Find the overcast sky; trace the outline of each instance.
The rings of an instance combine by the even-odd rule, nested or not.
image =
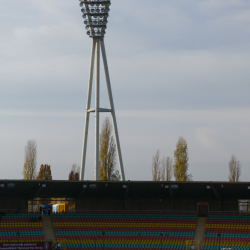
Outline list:
[[[250,181],[250,42],[250,0],[244,0],[125,0],[112,0],[111,9],[105,41],[125,170],[126,180],[151,180],[151,169],[152,157],[159,148],[162,157],[173,156],[178,138],[182,136],[187,140],[189,152],[189,170],[195,181],[228,181],[228,163],[233,153],[242,163],[242,181]],[[17,1],[1,0],[0,21],[0,179],[21,179],[24,160],[24,149],[28,140],[36,140],[38,145],[37,169],[42,164],[51,164],[53,179],[67,179],[72,163],[80,164],[81,160],[91,43],[91,39],[87,36],[80,10],[78,0],[45,0],[41,1],[27,0]],[[92,180],[94,175],[94,115],[91,116],[87,156],[86,179]],[[109,107],[104,76],[102,70],[101,107]],[[102,114],[100,118],[105,119],[106,114]]]

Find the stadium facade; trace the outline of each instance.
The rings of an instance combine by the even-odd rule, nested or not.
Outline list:
[[[235,183],[225,182],[175,182],[131,181],[108,182],[102,181],[57,181],[15,180],[0,180],[0,210],[21,208],[28,209],[28,201],[37,199],[44,200],[51,198],[63,198],[66,200],[74,199],[76,206],[76,210],[140,210],[154,211],[158,210],[165,211],[176,211],[197,212],[201,215],[210,212],[239,212],[239,200],[250,200],[250,182],[244,182]]]

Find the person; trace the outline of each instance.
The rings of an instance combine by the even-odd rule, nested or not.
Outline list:
[[[57,245],[59,250],[61,248],[61,244],[59,243]]]
[[[54,246],[54,249],[57,250],[58,248],[57,242]]]
[[[49,208],[48,206],[48,214],[50,217],[51,210],[50,206]]]

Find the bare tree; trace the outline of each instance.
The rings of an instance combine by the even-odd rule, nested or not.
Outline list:
[[[173,162],[171,158],[169,157],[165,158],[165,156],[162,160],[161,178],[162,181],[170,181],[172,178],[173,173],[172,170],[173,166]]]
[[[23,178],[27,180],[30,179],[36,179],[36,167],[37,161],[36,163],[37,155],[37,144],[35,140],[29,140],[25,148],[25,161],[23,169]]]
[[[161,162],[161,180],[164,181],[165,181],[167,169],[166,168],[166,158],[164,157]]]
[[[232,154],[231,159],[229,163],[229,181],[232,182],[238,182],[240,181],[239,177],[240,179],[241,171],[241,166],[240,161],[234,156],[236,155],[233,155]]]
[[[155,181],[160,181],[161,179],[161,165],[160,156],[160,152],[158,149],[156,153],[153,157],[152,162],[152,180]]]
[[[79,165],[77,168],[77,164],[73,164],[71,170],[69,174],[69,180],[72,181],[79,181],[80,169]]]

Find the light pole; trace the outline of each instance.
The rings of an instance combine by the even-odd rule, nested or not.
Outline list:
[[[103,241],[103,250],[104,250],[104,239],[105,231],[102,231]]]
[[[168,232],[164,232],[166,233],[163,235],[168,237],[169,235],[169,233]],[[165,240],[168,240],[166,237]]]
[[[218,233],[217,235],[219,238],[219,250],[220,250],[220,245],[221,233]]]
[[[162,241],[163,233],[162,232],[160,233],[161,239],[161,250],[162,250]]]
[[[16,232],[17,238],[17,243],[19,243],[19,239],[20,233],[19,231]]]
[[[122,157],[117,125],[114,105],[112,93],[109,73],[106,52],[104,42],[104,36],[106,32],[107,25],[110,8],[109,8],[111,4],[110,0],[80,0],[81,12],[83,13],[84,23],[86,25],[87,35],[92,38],[92,47],[89,77],[86,111],[83,145],[80,180],[84,180],[85,165],[86,159],[87,144],[89,124],[90,113],[95,113],[95,180],[99,180],[99,112],[107,112],[111,113],[113,123],[115,142],[116,140],[116,146],[120,171],[122,181],[125,181],[125,176]],[[99,107],[100,101],[100,51],[103,59],[104,69],[105,74],[110,105],[110,109],[102,108]],[[95,99],[95,108],[90,108],[91,102],[91,98],[93,78],[94,66],[95,66],[96,79],[95,86],[96,84]]]
[[[140,232],[138,233],[139,237],[139,241],[140,245],[139,243],[139,248],[141,248],[141,233]]]

